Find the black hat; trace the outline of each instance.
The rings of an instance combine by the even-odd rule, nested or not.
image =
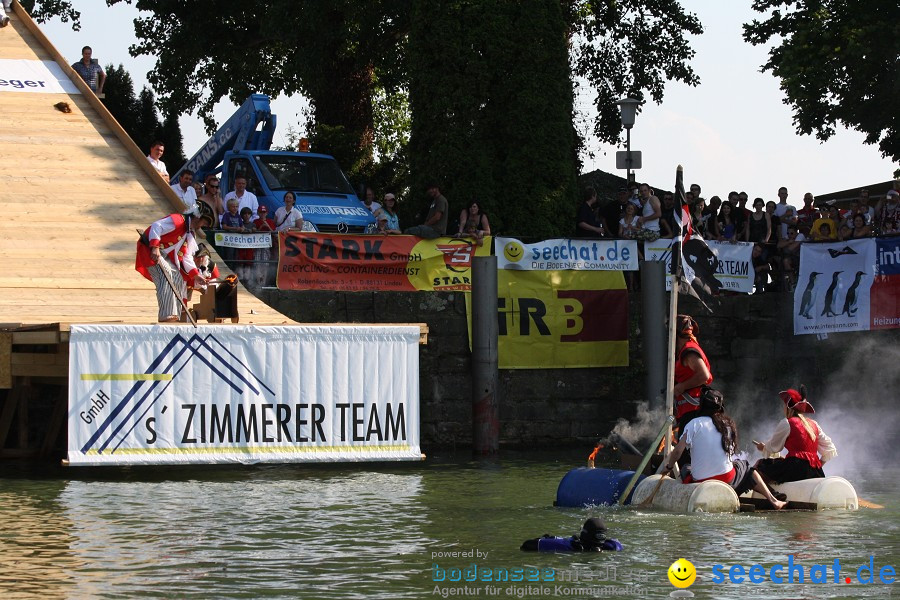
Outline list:
[[[599,518],[594,517],[586,520],[580,533],[579,539],[584,546],[589,547],[595,547],[601,545],[606,538],[607,529],[603,521]]]

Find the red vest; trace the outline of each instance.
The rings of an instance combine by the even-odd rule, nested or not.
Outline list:
[[[788,450],[787,457],[797,457],[806,461],[814,468],[822,468],[822,463],[817,452],[817,439],[820,431],[816,422],[810,419],[806,419],[810,422],[815,433],[814,438],[810,436],[803,423],[799,417],[790,417],[788,421],[790,428],[790,432],[785,442],[784,447]]]
[[[675,384],[683,382],[691,378],[694,374],[694,370],[682,363],[682,358],[687,350],[694,351],[698,353],[711,374],[710,364],[705,354],[697,342],[690,340],[684,345],[675,362],[674,377]],[[674,399],[675,404],[674,408],[676,420],[681,418],[683,415],[699,408],[699,399],[702,385],[707,385],[713,381],[712,373],[709,378],[705,383],[690,389],[680,396]]]
[[[164,250],[177,244],[190,233],[190,229],[183,214],[169,214],[176,227],[173,231],[162,235],[159,241],[159,246],[162,256],[178,267],[184,280],[189,282],[188,275],[180,268],[182,259],[185,253],[185,244],[181,246],[177,252],[177,262]],[[150,247],[144,244],[139,240],[137,244],[137,252],[135,269],[147,279],[152,281],[148,268],[155,265],[150,256]],[[148,238],[150,230],[149,226],[144,232],[144,237]]]

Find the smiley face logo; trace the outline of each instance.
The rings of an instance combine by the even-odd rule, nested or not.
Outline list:
[[[505,244],[503,252],[506,259],[511,262],[516,262],[520,261],[524,254],[524,250],[521,244],[517,241],[511,241]]]
[[[667,574],[671,584],[677,588],[686,588],[692,585],[696,578],[696,570],[693,564],[684,558],[680,558],[669,567]]]

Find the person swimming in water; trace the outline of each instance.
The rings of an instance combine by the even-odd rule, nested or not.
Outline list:
[[[524,551],[553,552],[599,552],[604,550],[611,551],[623,551],[623,545],[616,539],[606,537],[607,529],[604,522],[599,518],[594,517],[586,520],[579,535],[568,537],[551,536],[547,533],[543,537],[526,540],[519,548]]]

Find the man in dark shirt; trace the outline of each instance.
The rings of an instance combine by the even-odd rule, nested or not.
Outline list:
[[[606,236],[606,230],[601,219],[598,218],[595,212],[597,201],[596,190],[592,187],[586,187],[583,191],[583,200],[578,210],[576,221],[576,237],[585,237],[598,238]]]
[[[619,221],[623,215],[625,206],[629,200],[629,195],[628,188],[620,188],[615,200],[609,201],[605,204],[601,210],[602,217],[604,220],[604,227],[610,237],[614,237],[618,231]]]
[[[439,187],[436,183],[429,183],[426,189],[428,195],[432,200],[426,218],[423,224],[408,228],[403,232],[408,235],[413,235],[427,239],[434,239],[446,235],[446,231],[448,219],[448,201],[441,193]]]

